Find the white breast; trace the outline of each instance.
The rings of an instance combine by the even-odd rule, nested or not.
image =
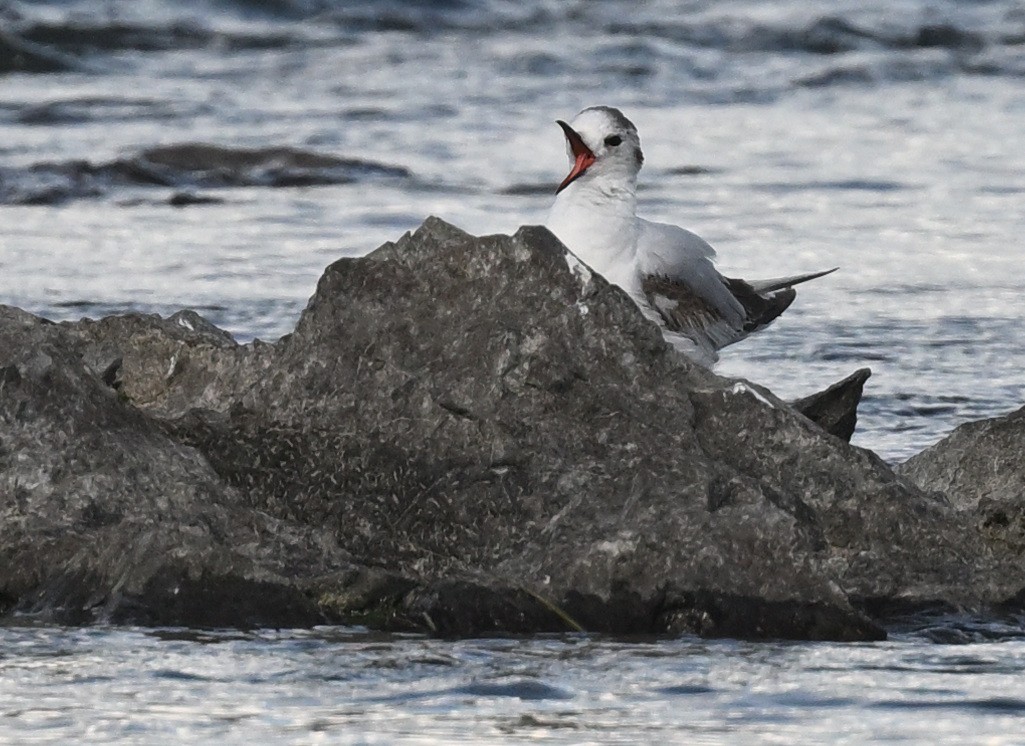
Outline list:
[[[557,197],[545,225],[578,257],[610,282],[619,286],[636,298],[640,296],[640,286],[637,274],[637,258],[638,222],[633,211],[634,203],[631,193],[626,200],[623,195],[609,195],[595,189],[577,190],[572,186]]]

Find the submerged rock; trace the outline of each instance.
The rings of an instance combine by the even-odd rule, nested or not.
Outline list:
[[[289,187],[354,183],[362,179],[409,178],[412,174],[405,168],[361,159],[347,158],[286,147],[236,148],[197,143],[187,143],[148,149],[133,156],[102,163],[75,161],[36,164],[27,168],[0,168],[0,204],[55,204],[74,199],[102,197],[118,189],[133,188],[168,188],[176,190],[170,199],[173,206],[198,203],[189,197],[189,190],[205,188],[249,187]],[[197,198],[202,202],[209,202],[211,198]]]
[[[6,404],[0,440],[4,484],[22,487],[0,518],[20,530],[17,557],[4,545],[0,589],[10,609],[46,609],[58,579],[84,565],[79,597],[60,596],[66,610],[102,619],[122,575],[141,563],[162,579],[163,568],[189,562],[206,587],[176,586],[176,608],[199,610],[217,593],[249,600],[248,620],[280,593],[299,617],[456,634],[566,630],[854,640],[880,638],[883,630],[864,613],[888,604],[984,604],[1007,599],[1024,585],[999,559],[976,552],[978,537],[950,504],[903,481],[872,453],[851,447],[754,385],[720,378],[672,350],[626,295],[581,264],[543,228],[523,228],[514,236],[473,237],[432,218],[415,233],[359,259],[342,259],[327,268],[294,333],[273,344],[240,345],[192,313],[165,319],[137,314],[54,326],[12,311],[0,318],[6,339],[0,366],[22,382],[45,338],[58,371],[72,370],[81,386],[61,394],[68,407],[96,399],[118,416],[79,417],[81,436],[61,440],[32,433],[56,426],[35,412]],[[82,484],[111,483],[94,501],[101,512],[121,505],[103,546],[140,547],[138,525],[160,532],[159,551],[93,558],[94,533],[59,529],[65,504],[81,502]],[[138,621],[167,617],[165,596],[141,594],[134,607]],[[62,554],[32,547],[34,533],[60,532],[67,547]],[[36,479],[32,460],[46,459],[63,478]],[[113,454],[139,440],[126,477]],[[141,494],[136,483],[152,460],[162,466]],[[105,438],[116,438],[104,458],[88,457]]]
[[[0,75],[11,73],[50,73],[77,70],[84,67],[79,60],[71,56],[0,29]]]

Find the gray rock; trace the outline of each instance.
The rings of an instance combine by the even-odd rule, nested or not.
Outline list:
[[[963,512],[965,522],[975,528],[982,543],[979,549],[1019,561],[1025,556],[1025,407],[1005,416],[965,424],[955,429],[951,435],[897,467],[898,472],[923,489],[944,495],[957,508]],[[1019,593],[1015,601],[1019,606],[1025,604],[1025,594]]]
[[[1005,416],[968,423],[960,426],[944,439],[898,466],[897,471],[925,490],[946,494],[959,508],[976,509],[982,501],[991,500],[1025,503],[1025,407]]]
[[[112,401],[128,426],[96,418],[90,438],[119,438],[113,453],[142,438],[154,445],[133,455],[133,474],[156,459],[163,470],[141,494],[134,482],[117,482],[99,506],[130,504],[139,523],[191,527],[216,508],[217,525],[206,544],[245,569],[217,577],[265,580],[273,591],[303,597],[324,619],[452,634],[585,630],[823,639],[876,639],[884,632],[864,614],[894,604],[984,604],[1004,599],[1021,589],[1003,559],[976,552],[977,536],[952,505],[905,482],[872,453],[849,446],[755,385],[721,379],[672,350],[626,296],[577,261],[543,228],[523,228],[514,236],[473,237],[432,218],[415,233],[359,259],[341,259],[326,270],[294,333],[273,344],[240,345],[192,315],[169,319],[132,315],[47,327],[61,361],[84,382],[65,398]],[[11,449],[3,432],[4,454],[23,451],[94,480],[121,473],[114,458],[89,466],[82,455],[97,449],[34,437]],[[55,571],[48,554],[32,554],[32,531],[24,530],[24,555],[36,562],[35,580],[2,592],[20,609]],[[206,557],[168,533],[157,556]],[[32,488],[12,521],[24,520],[38,502],[69,500]],[[27,366],[40,347],[38,335],[12,340]],[[77,567],[85,539],[70,537],[61,567]],[[95,559],[96,594],[114,584],[114,575]],[[143,596],[136,609],[141,620],[162,602]],[[48,422],[32,414],[19,426],[34,434]],[[131,545],[132,532],[116,521],[112,533]],[[189,589],[188,609],[209,597]],[[14,468],[25,485],[28,474],[9,459],[3,474]],[[217,587],[241,597],[227,579]],[[0,589],[13,587],[0,567]],[[58,520],[56,507],[38,530]]]
[[[84,361],[83,349],[68,329],[0,305],[0,609],[34,613],[60,622],[129,621],[153,624],[234,625],[313,624],[325,618],[302,587],[305,579],[354,567],[329,533],[279,520],[246,506],[245,496],[225,484],[196,450],[183,446],[164,433],[158,423],[119,396]]]
[[[0,75],[11,73],[50,73],[81,69],[83,65],[75,58],[59,51],[27,40],[0,28]]]
[[[855,430],[857,422],[857,409],[862,397],[864,385],[871,374],[870,368],[862,368],[841,381],[820,392],[791,402],[792,407],[803,414],[831,434],[849,442]]]
[[[284,187],[350,183],[365,179],[411,179],[412,175],[407,168],[356,158],[348,158],[285,147],[233,148],[201,143],[185,143],[148,149],[127,157],[96,163],[79,160],[39,163],[26,167],[0,167],[0,204],[57,204],[74,199],[102,197],[123,188],[175,189],[167,199],[175,206],[217,201],[213,198],[191,194],[196,189],[249,186]],[[33,115],[43,120],[59,115],[55,112],[37,111]],[[0,33],[0,54],[4,37]]]

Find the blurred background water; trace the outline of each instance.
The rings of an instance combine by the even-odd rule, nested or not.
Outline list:
[[[445,641],[417,637],[383,636],[339,628],[303,631],[203,632],[181,630],[18,628],[0,629],[0,740],[9,743],[395,743],[734,744],[757,743],[811,744],[834,743],[1021,744],[1025,711],[1025,647],[1019,629],[990,624],[967,631],[944,627],[939,638],[929,626],[898,632],[889,642],[868,644],[752,643],[690,639],[627,641],[582,637]]]
[[[136,310],[166,313],[192,306],[242,340],[275,338],[291,330],[325,265],[341,256],[360,255],[437,215],[473,233],[507,232],[542,220],[568,165],[556,120],[595,103],[619,106],[639,127],[647,158],[640,194],[643,216],[688,226],[716,245],[722,272],[741,277],[774,276],[840,265],[842,271],[801,288],[797,301],[772,328],[727,350],[717,371],[758,380],[785,398],[806,395],[866,365],[872,368],[855,443],[902,461],[967,420],[1001,414],[1022,406],[1025,152],[1025,7],[1011,0],[699,1],[641,0],[365,0],[76,0],[41,2],[0,1],[0,301],[58,320]],[[3,632],[0,728],[12,740],[161,740],[186,735],[240,742],[265,734],[284,740],[449,741],[456,736],[605,742],[666,737],[797,740],[937,739],[941,720],[953,741],[1019,738],[1025,693],[1017,678],[1024,650],[1013,634],[965,653],[919,635],[884,646],[757,646],[679,641],[633,647],[587,640],[459,643],[298,635],[165,641],[157,633],[41,630]],[[181,654],[187,662],[142,663]]]

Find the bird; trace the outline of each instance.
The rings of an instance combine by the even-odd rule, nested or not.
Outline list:
[[[793,286],[834,272],[837,268],[791,276],[754,281],[725,277],[714,266],[716,252],[710,244],[695,233],[675,225],[650,221],[637,217],[637,178],[644,161],[637,128],[618,108],[594,105],[581,111],[570,123],[556,120],[564,133],[571,170],[556,190],[556,197],[544,225],[578,258],[611,283],[623,289],[646,316],[661,326],[665,340],[703,366],[710,368],[719,360],[718,351],[771,324],[797,296]]]

